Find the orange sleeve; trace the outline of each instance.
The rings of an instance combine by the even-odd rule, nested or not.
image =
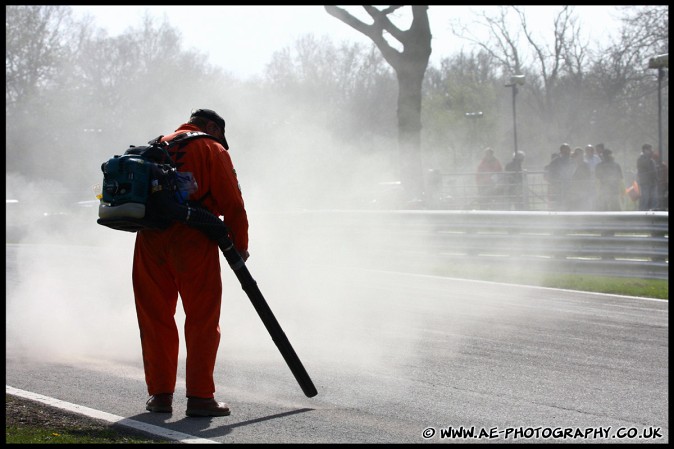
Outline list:
[[[230,237],[239,252],[248,251],[248,221],[243,198],[237,176],[229,154],[221,145],[217,145],[217,151],[211,151],[208,172],[208,176],[210,180],[210,189],[216,212],[223,217],[223,220],[230,230]]]

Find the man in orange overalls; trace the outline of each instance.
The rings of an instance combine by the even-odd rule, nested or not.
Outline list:
[[[139,325],[146,383],[150,397],[146,405],[148,411],[171,413],[177,373],[179,346],[179,337],[175,319],[177,300],[180,294],[185,314],[186,374],[187,416],[225,416],[230,414],[229,405],[215,400],[214,368],[220,339],[219,323],[222,291],[219,251],[217,243],[198,230],[177,222],[165,230],[142,230],[137,233],[132,274],[136,308]],[[192,172],[199,189],[190,196],[215,215],[222,217],[230,232],[230,239],[245,261],[248,257],[248,219],[236,174],[228,151],[229,147],[225,137],[225,122],[214,110],[198,109],[193,112],[188,123],[183,124],[172,134],[165,136],[162,140],[170,140],[180,133],[191,131],[201,131],[217,138],[221,143],[209,138],[197,138],[171,147],[171,156],[179,172]]]

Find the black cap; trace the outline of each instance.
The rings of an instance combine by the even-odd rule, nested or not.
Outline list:
[[[225,149],[229,150],[229,145],[224,137],[225,131],[225,120],[218,114],[214,111],[210,109],[197,109],[192,111],[190,118],[193,117],[200,117],[205,118],[214,122],[222,129],[223,135],[223,145]]]

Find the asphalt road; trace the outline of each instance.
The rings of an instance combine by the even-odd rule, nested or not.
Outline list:
[[[228,401],[233,411],[229,417],[195,419],[184,416],[184,355],[182,351],[173,415],[145,413],[146,394],[130,285],[129,267],[111,270],[129,257],[130,245],[126,243],[102,249],[7,245],[7,300],[6,385],[222,443],[435,443],[464,441],[452,432],[476,431],[470,442],[639,442],[668,443],[668,303],[663,301],[377,271],[262,264],[251,257],[248,267],[317,388],[317,397],[305,397],[231,272],[223,272],[224,289],[221,345],[216,373],[217,399]]]

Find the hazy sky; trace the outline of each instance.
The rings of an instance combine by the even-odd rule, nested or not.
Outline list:
[[[311,33],[318,37],[327,35],[336,43],[346,40],[370,45],[371,41],[363,35],[330,15],[320,6],[142,6],[97,5],[93,6],[71,6],[79,18],[87,12],[94,16],[96,25],[107,30],[111,36],[117,35],[130,26],[138,26],[145,11],[161,20],[165,14],[170,24],[180,30],[185,48],[196,48],[209,55],[210,62],[243,77],[261,74],[274,52],[291,45],[301,36]],[[455,38],[449,30],[450,19],[457,18],[470,22],[475,18],[474,13],[483,8],[494,11],[497,6],[442,6],[430,5],[429,15],[433,37],[431,63],[437,65],[441,59],[459,51],[467,42]],[[616,12],[615,6],[576,6],[575,8],[587,37],[593,40],[600,38],[616,28],[614,19]],[[530,25],[551,37],[553,16],[561,8],[557,6],[524,6]],[[401,18],[400,27],[406,29],[409,22]],[[350,10],[359,12],[360,7],[350,6]]]

